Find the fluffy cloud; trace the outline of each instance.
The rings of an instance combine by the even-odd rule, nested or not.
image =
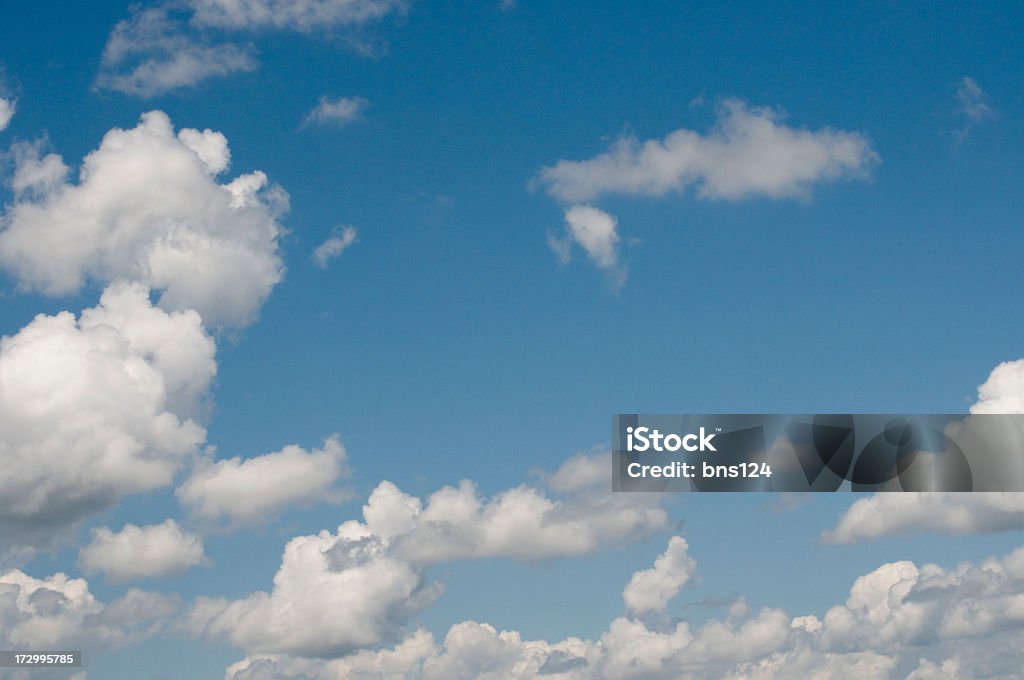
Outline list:
[[[281,652],[305,656],[338,656],[395,639],[408,618],[434,601],[440,591],[438,586],[426,583],[421,569],[390,554],[389,542],[354,521],[341,526],[336,535],[325,531],[317,535],[297,537],[288,542],[271,593],[259,592],[238,600],[199,600],[192,610],[184,626],[192,633],[225,640],[248,651],[270,653]]]
[[[381,19],[390,14],[404,11],[408,0],[190,0],[194,9],[193,24],[230,29],[290,29],[304,32],[335,27],[351,27]]]
[[[126,644],[157,633],[164,629],[178,608],[177,600],[154,593],[132,589],[120,598],[105,604],[94,598],[85,579],[72,579],[61,573],[38,580],[17,569],[0,574],[0,641],[6,649],[102,649]]]
[[[431,563],[470,558],[506,556],[524,559],[540,559],[588,554],[607,544],[641,539],[669,526],[668,517],[657,494],[612,493],[607,490],[607,460],[606,455],[587,457],[582,465],[577,458],[570,462],[584,483],[563,497],[550,495],[538,488],[521,486],[502,492],[489,499],[481,498],[472,482],[464,481],[456,487],[445,487],[431,495],[425,504],[418,498],[405,494],[389,482],[383,482],[372,493],[363,512],[370,531],[392,537],[396,553],[416,562]],[[599,466],[606,473],[603,478],[595,478],[587,469]],[[567,473],[560,469],[553,477],[566,485]]]
[[[750,108],[739,100],[728,100],[721,106],[717,123],[706,136],[689,129],[677,130],[661,140],[640,141],[632,137],[619,138],[606,153],[581,161],[562,160],[541,170],[538,180],[552,196],[567,202],[584,202],[609,194],[658,196],[694,185],[701,198],[735,200],[753,196],[780,198],[805,196],[814,183],[848,177],[864,177],[878,159],[866,137],[858,133],[827,128],[814,131],[789,127],[783,124],[781,114],[768,108]]]
[[[138,284],[114,284],[105,291],[97,307],[85,310],[78,319],[68,311],[52,316],[39,315],[17,334],[0,340],[0,452],[5,463],[0,482],[0,527],[7,549],[49,545],[59,533],[89,515],[113,505],[124,495],[147,491],[169,485],[175,472],[205,438],[204,428],[174,410],[195,411],[215,372],[214,343],[204,331],[196,312],[165,312],[150,306],[148,289]]]
[[[171,18],[167,9],[163,7],[140,8],[135,7],[131,17],[116,24],[104,50],[97,87],[143,97],[151,97],[177,88],[195,85],[201,81],[213,77],[254,70],[256,62],[251,48],[231,43],[204,44],[195,37],[186,34],[184,27]]]
[[[581,487],[564,499],[552,499],[540,490],[520,486],[484,501],[469,482],[439,490],[425,502],[404,493],[389,482],[382,482],[372,493],[363,509],[364,522],[348,521],[335,532],[294,538],[287,546],[271,592],[260,592],[235,601],[204,599],[194,605],[184,627],[195,634],[226,640],[250,652],[304,656],[338,656],[397,639],[410,618],[440,595],[440,585],[427,582],[424,572],[430,564],[467,558],[505,556],[533,559],[586,554],[607,543],[639,539],[668,524],[656,494],[614,494],[604,488]]]
[[[1024,529],[1024,497],[1019,493],[1010,492],[970,493],[952,493],[931,492],[927,493],[882,493],[855,501],[842,515],[835,528],[822,534],[823,541],[831,543],[849,543],[924,531],[943,534],[970,534]]]
[[[140,527],[129,523],[119,532],[115,533],[105,527],[93,529],[91,542],[79,551],[79,565],[85,573],[104,572],[111,580],[122,581],[152,577],[160,577],[184,571],[201,563],[204,558],[203,546],[200,537],[185,531],[171,518],[160,524]]]
[[[200,516],[210,519],[225,517],[236,523],[251,523],[274,513],[291,504],[341,500],[343,496],[334,488],[337,480],[348,472],[346,451],[335,435],[327,439],[321,449],[307,451],[296,445],[287,446],[279,451],[243,460],[238,457],[214,462],[201,460],[189,477],[177,490],[178,499]]]
[[[688,544],[684,538],[676,536],[671,538],[665,552],[657,558],[653,568],[636,572],[624,590],[623,596],[627,609],[634,615],[655,611],[664,611],[668,603],[691,578],[696,568],[696,562],[688,555]]]
[[[342,127],[358,121],[369,102],[361,97],[341,97],[332,100],[326,96],[322,96],[318,104],[307,116],[304,121],[304,125],[315,124]]]
[[[978,400],[970,409],[971,414],[1024,414],[1024,358],[1014,361],[1009,361],[999,364],[991,373],[988,378],[978,389]]]
[[[63,163],[59,158],[18,157],[19,196],[0,216],[0,264],[16,277],[21,287],[57,296],[78,291],[86,281],[136,280],[162,292],[159,305],[170,310],[197,309],[206,325],[241,326],[251,322],[283,271],[277,240],[282,231],[277,219],[287,206],[287,196],[280,188],[267,188],[267,176],[257,171],[220,185],[214,177],[227,166],[229,154],[225,137],[213,131],[182,130],[177,136],[166,114],[155,111],[144,114],[138,126],[130,130],[114,129],[107,133],[98,149],[86,156],[77,184],[59,180]]]
[[[345,250],[356,242],[357,236],[357,231],[355,227],[347,226],[339,233],[334,233],[314,250],[312,257],[317,266],[321,268],[326,268],[329,262],[333,259],[341,255]]]
[[[857,500],[841,516],[835,528],[822,534],[823,541],[834,543],[848,543],[919,532],[946,534],[988,533],[1024,529],[1024,501],[1019,493],[947,493],[932,492],[928,493],[883,493]],[[978,401],[970,407],[971,414],[1024,414],[1024,359],[1000,363],[978,389]],[[1016,446],[1019,433],[1007,432],[1009,446]],[[989,424],[984,430],[992,436],[998,436],[998,429]],[[1012,423],[1007,423],[1009,430],[1016,430]],[[998,446],[998,442],[990,442],[990,446]]]
[[[792,618],[780,610],[768,608],[752,613],[742,606],[732,608],[726,619],[712,619],[697,628],[684,621],[653,626],[624,616],[613,620],[598,640],[590,641],[571,637],[556,643],[525,639],[516,631],[498,631],[490,625],[469,621],[452,625],[442,645],[435,645],[430,635],[419,630],[392,650],[366,651],[341,659],[317,660],[278,655],[253,656],[228,668],[227,680],[300,679],[323,680],[353,677],[432,680],[495,679],[623,680],[629,678],[688,680],[787,680],[796,676],[819,680],[857,680],[993,678],[1008,680],[1018,676],[1024,654],[1020,653],[1024,627],[1024,552],[1024,548],[1004,557],[949,569],[906,562],[888,563],[856,580],[845,603],[829,609],[822,620],[812,615]]]
[[[0,97],[0,132],[7,128],[14,115],[16,108],[16,101],[12,99]]]

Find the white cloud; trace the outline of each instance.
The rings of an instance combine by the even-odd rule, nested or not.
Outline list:
[[[78,319],[68,311],[52,316],[39,315],[17,334],[0,340],[0,443],[5,472],[0,477],[0,528],[7,549],[49,546],[66,529],[88,515],[115,505],[123,495],[148,491],[169,485],[176,470],[193,454],[206,435],[201,425],[175,411],[195,412],[215,373],[213,341],[204,331],[195,311],[168,313],[150,306],[148,289],[138,284],[114,284],[105,291],[97,307],[85,310]]]
[[[635,572],[622,594],[628,611],[634,615],[664,611],[668,603],[690,579],[696,570],[696,562],[688,555],[688,544],[682,537],[676,536],[671,538],[665,552],[657,558],[653,568]]]
[[[45,194],[55,189],[65,182],[69,170],[59,155],[51,153],[43,156],[43,142],[17,142],[11,145],[11,153],[15,166],[15,171],[11,181],[11,187],[19,199],[28,194]]]
[[[155,593],[132,589],[120,598],[105,604],[97,600],[89,590],[87,581],[60,573],[41,579],[34,578],[17,569],[0,574],[0,641],[6,649],[85,649],[97,650],[119,646],[153,635],[165,629],[170,616],[178,609],[178,600]]]
[[[191,633],[228,641],[252,653],[310,656],[337,656],[398,639],[410,617],[428,605],[440,594],[440,585],[428,583],[423,573],[430,564],[469,558],[504,556],[533,559],[586,554],[606,544],[642,539],[667,525],[667,516],[657,505],[662,499],[655,494],[613,494],[604,486],[579,489],[565,499],[553,500],[538,489],[514,487],[486,502],[478,497],[471,482],[463,482],[458,488],[446,487],[432,495],[426,503],[386,481],[378,484],[363,509],[364,522],[348,521],[336,532],[294,538],[287,546],[271,592],[261,592],[233,601],[208,599],[197,601],[183,627]]]
[[[641,141],[633,137],[621,137],[608,151],[591,159],[580,161],[563,160],[541,170],[538,180],[552,196],[567,202],[584,202],[609,194],[658,196],[694,185],[701,198],[735,200],[753,196],[782,198],[806,196],[813,184],[848,177],[864,177],[878,159],[867,138],[859,133],[825,128],[814,131],[784,126],[781,113],[767,108],[750,108],[739,100],[728,100],[720,107],[718,122],[706,136],[689,129],[676,130],[662,140]]]
[[[185,32],[185,27],[172,19],[166,7],[136,8],[131,17],[116,24],[105,47],[96,83],[98,87],[143,97],[152,97],[178,88],[192,86],[208,78],[255,70],[256,62],[251,48],[231,43],[205,44]]]
[[[586,473],[586,467],[575,458],[566,464],[584,470],[584,479],[589,485],[572,487],[566,480],[569,473],[560,470],[553,475],[570,493],[564,497],[550,496],[540,489],[521,485],[488,499],[480,498],[472,482],[464,480],[458,487],[445,487],[431,495],[426,503],[405,494],[388,482],[382,482],[371,496],[363,512],[371,531],[395,534],[393,550],[407,559],[427,563],[482,557],[507,556],[523,559],[541,559],[590,554],[603,545],[639,540],[668,527],[668,517],[657,494],[612,493],[607,488],[607,476],[599,479]],[[607,468],[607,456],[593,455],[593,464]]]
[[[352,27],[381,19],[390,14],[403,12],[408,4],[407,0],[189,0],[195,11],[192,21],[196,25],[232,29],[263,29],[267,28],[288,29],[304,32],[335,27]]]
[[[85,158],[77,183],[58,181],[63,164],[59,157],[31,158],[31,154],[16,156],[22,192],[0,217],[0,264],[15,276],[21,287],[56,296],[77,292],[87,280],[107,282],[119,279],[137,280],[162,293],[158,302],[165,309],[197,309],[207,325],[241,326],[251,322],[283,271],[277,240],[283,229],[276,219],[287,207],[287,195],[277,187],[266,188],[266,176],[258,171],[219,185],[214,176],[226,167],[229,156],[226,140],[218,132],[186,130],[176,135],[168,117],[160,111],[144,113],[138,126],[130,130],[114,129],[107,133],[98,149]]]
[[[1002,558],[964,564],[952,569],[902,562],[885,564],[856,580],[845,603],[832,607],[821,620],[814,616],[789,617],[784,611],[767,608],[751,614],[745,607],[734,607],[726,619],[712,619],[697,628],[684,621],[651,625],[624,616],[613,620],[599,639],[592,641],[571,637],[556,643],[526,639],[515,631],[498,631],[490,625],[467,621],[451,626],[442,645],[436,645],[429,634],[418,630],[392,650],[365,651],[344,658],[319,660],[277,655],[253,656],[228,668],[227,680],[324,680],[349,677],[432,680],[497,680],[501,678],[577,680],[663,679],[684,680],[787,680],[797,677],[813,680],[890,680],[901,676],[913,680],[1017,677],[1024,658],[1021,648],[1024,626],[1024,548]]]
[[[160,524],[141,527],[127,523],[120,532],[115,533],[105,526],[93,530],[90,543],[80,550],[78,563],[85,573],[103,572],[114,581],[125,581],[144,578],[161,577],[181,572],[199,564],[205,559],[201,537],[184,531],[172,518]]]
[[[325,661],[273,655],[256,655],[229,666],[225,673],[226,680],[271,680],[327,678],[359,678],[363,680],[380,680],[400,678],[411,669],[419,667],[423,659],[436,655],[433,637],[426,630],[418,630],[392,649],[384,649],[377,651],[362,651],[342,658]]]
[[[935,663],[925,658],[919,659],[919,666],[907,676],[907,680],[960,680],[964,677],[960,674],[960,663],[955,659],[948,659],[940,663],[942,664]]]
[[[9,98],[0,97],[0,132],[7,128],[15,113],[16,109],[16,100]]]
[[[571,244],[575,243],[582,247],[592,261],[599,267],[615,274],[621,281],[626,273],[619,268],[618,249],[619,237],[615,218],[607,213],[587,205],[577,205],[565,210],[565,217],[567,226],[565,239],[559,239],[549,235],[549,245],[563,263],[569,261],[571,250]]]
[[[303,125],[316,124],[344,127],[360,119],[369,102],[361,97],[340,97],[333,100],[323,95],[318,104],[307,116],[304,120]]]
[[[339,233],[334,233],[314,250],[312,257],[317,266],[321,268],[326,268],[329,262],[333,259],[341,255],[345,250],[356,242],[358,232],[356,228],[351,226],[347,226]]]
[[[962,493],[882,493],[856,500],[841,516],[835,528],[822,534],[824,542],[849,543],[920,532],[956,535],[1020,530],[1024,529],[1024,499],[1021,494],[1012,492]],[[971,414],[1024,414],[1024,359],[1000,363],[978,389],[978,401],[970,407]],[[1002,432],[990,421],[980,430],[988,438],[982,444],[989,449],[1002,445],[995,438],[1006,435],[1004,446],[1016,446],[1020,435],[1013,423],[1007,423],[1007,432]]]
[[[408,618],[434,601],[440,591],[436,585],[425,584],[421,569],[390,554],[388,542],[354,521],[341,526],[336,535],[325,531],[317,535],[297,537],[288,542],[271,593],[258,592],[236,601],[199,600],[185,621],[185,628],[193,633],[227,641],[250,652],[288,653],[306,656],[338,656],[395,639]]]
[[[978,389],[978,400],[970,409],[971,414],[1024,414],[1024,358],[1014,361],[1009,361],[999,364],[991,373],[986,381]]]
[[[296,445],[287,446],[279,451],[243,460],[238,457],[217,461],[202,461],[197,464],[190,476],[176,491],[179,500],[200,516],[210,519],[225,517],[236,523],[252,523],[280,511],[288,505],[340,500],[344,496],[334,487],[337,480],[347,474],[347,457],[344,447],[335,435],[326,440],[321,448],[307,451]]]
[[[883,537],[908,534],[922,531],[943,534],[971,534],[1024,529],[1024,494],[1010,492],[966,493],[929,492],[925,493],[881,493],[855,501],[844,513],[833,530],[824,532],[822,539],[830,543],[851,543]]]

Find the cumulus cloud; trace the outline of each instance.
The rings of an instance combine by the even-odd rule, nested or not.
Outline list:
[[[1009,361],[999,364],[991,373],[988,378],[978,389],[978,400],[970,409],[971,414],[1024,414],[1024,358],[1014,361]]]
[[[14,115],[16,110],[16,100],[10,98],[0,97],[0,131],[5,130],[8,126]]]
[[[668,603],[690,579],[696,570],[696,562],[688,555],[688,544],[684,538],[676,536],[671,538],[665,552],[657,558],[653,568],[635,572],[624,591],[623,597],[628,611],[634,615],[664,611]]]
[[[369,102],[361,97],[340,97],[333,100],[326,96],[322,96],[318,104],[307,116],[303,121],[304,125],[318,124],[344,127],[360,119]]]
[[[172,518],[160,524],[140,527],[133,524],[126,524],[119,533],[105,527],[92,530],[91,542],[79,551],[78,564],[86,574],[102,572],[115,581],[125,581],[144,578],[161,577],[182,572],[201,563],[205,559],[201,537],[184,531]]]
[[[352,27],[381,19],[391,14],[403,12],[408,4],[407,0],[190,0],[194,9],[193,24],[228,29],[289,29],[303,32],[340,27]]]
[[[351,226],[347,226],[342,229],[340,233],[335,232],[314,250],[312,257],[317,266],[325,269],[331,260],[338,257],[348,248],[356,242],[357,236],[357,229]]]
[[[566,235],[563,239],[549,234],[549,245],[563,263],[570,260],[572,244],[576,244],[583,248],[592,262],[613,275],[615,282],[620,284],[624,281],[626,273],[619,265],[617,222],[615,218],[602,210],[586,205],[575,205],[565,211]]]
[[[174,473],[206,438],[203,427],[180,413],[195,412],[215,373],[214,346],[195,312],[167,312],[150,306],[148,289],[139,284],[117,283],[105,290],[98,306],[84,311],[78,318],[66,311],[53,316],[40,315],[14,335],[0,340],[0,447],[5,465],[0,480],[0,528],[7,550],[50,545],[62,532],[90,514],[114,506],[123,495],[153,490],[170,484]]]
[[[855,581],[845,603],[830,608],[821,619],[812,615],[792,618],[779,609],[765,608],[753,613],[745,607],[733,607],[726,619],[711,619],[699,627],[680,620],[654,627],[634,618],[618,617],[596,641],[571,637],[556,643],[526,639],[516,631],[499,631],[489,625],[468,620],[451,626],[442,645],[434,644],[430,634],[417,630],[392,650],[365,651],[342,659],[306,659],[285,655],[261,655],[248,658],[228,668],[227,680],[295,679],[314,680],[348,677],[435,680],[521,678],[576,680],[617,680],[629,678],[688,680],[786,680],[797,677],[819,680],[871,680],[953,678],[996,678],[1008,680],[1020,674],[1024,623],[1024,552],[1023,548],[1004,557],[964,564],[952,569],[902,562],[885,564]]]
[[[586,466],[574,459],[570,464],[583,471],[588,485],[574,487],[570,493],[550,495],[541,489],[523,485],[500,493],[489,499],[481,498],[472,482],[465,480],[456,487],[445,487],[431,495],[426,502],[402,492],[390,482],[382,482],[374,491],[363,510],[369,530],[394,536],[394,550],[405,558],[419,562],[431,563],[470,558],[506,556],[524,559],[539,559],[590,554],[603,545],[639,540],[669,526],[669,519],[656,494],[613,493],[607,490],[607,478],[598,479],[586,474]],[[601,465],[607,471],[607,456],[589,456],[589,466]],[[560,470],[553,475],[564,484],[567,474]]]
[[[230,157],[226,139],[218,132],[185,129],[176,135],[167,115],[156,110],[145,114],[136,128],[110,130],[98,148],[85,158],[77,183],[63,181],[64,162],[58,157],[33,158],[32,153],[17,154],[15,176],[21,191],[0,217],[0,265],[13,274],[22,288],[60,296],[78,291],[86,281],[108,282],[120,279],[139,281],[160,292],[159,305],[168,310],[196,309],[207,326],[242,326],[252,321],[273,287],[282,277],[283,265],[278,253],[279,216],[287,207],[287,196],[280,188],[267,186],[267,177],[259,171],[239,176],[223,185],[215,177],[226,168]]]
[[[189,477],[176,491],[179,500],[199,516],[210,519],[226,518],[236,523],[252,523],[275,513],[292,504],[307,504],[319,501],[337,501],[345,496],[335,488],[336,481],[347,474],[347,454],[336,435],[326,439],[322,448],[307,451],[296,445],[287,446],[279,451],[243,460],[239,457],[217,461],[200,461]]]
[[[834,529],[822,533],[823,541],[831,543],[851,543],[883,537],[922,532],[945,534],[972,534],[1024,529],[1024,499],[1020,493],[1007,492],[971,493],[952,493],[930,492],[926,493],[882,493],[855,501],[843,514]]]
[[[562,160],[541,170],[537,180],[554,198],[571,203],[589,201],[608,194],[658,196],[694,185],[700,198],[734,200],[755,196],[785,198],[806,196],[813,184],[848,177],[865,177],[878,159],[867,138],[861,133],[825,128],[814,131],[786,126],[781,113],[768,108],[751,108],[734,98],[721,105],[716,125],[705,135],[686,129],[676,130],[661,140],[640,141],[634,137],[621,137],[604,154],[582,161]]]
[[[171,617],[179,607],[177,599],[132,588],[122,597],[105,604],[97,600],[90,591],[86,579],[69,578],[61,572],[42,579],[34,578],[17,569],[0,574],[0,641],[6,649],[87,649],[96,650],[124,645],[158,633],[166,629]]]
[[[952,493],[929,492],[925,493],[883,493],[857,500],[841,516],[835,528],[822,534],[823,541],[833,543],[849,543],[920,532],[955,535],[1019,530],[1024,529],[1024,500],[1018,492]],[[970,408],[971,414],[1024,414],[1024,359],[1000,363],[978,389],[978,400]],[[991,425],[983,428],[991,436],[999,436],[999,429]],[[1015,446],[1019,433],[1008,433],[1010,446]],[[1012,423],[1006,423],[1009,430],[1015,429]],[[990,442],[990,446],[999,446],[999,442]]]
[[[399,639],[409,619],[440,595],[440,585],[426,580],[425,571],[429,565],[453,560],[497,556],[535,559],[587,554],[609,543],[637,540],[667,526],[667,514],[656,505],[662,500],[653,494],[614,494],[605,488],[582,487],[563,499],[551,499],[542,490],[521,486],[486,500],[480,498],[471,482],[439,490],[426,503],[385,481],[376,487],[363,509],[363,522],[347,521],[335,532],[294,538],[287,546],[271,592],[260,592],[235,601],[204,599],[195,603],[184,625],[192,633],[228,641],[252,653],[310,656],[338,656]]]
[[[259,592],[235,601],[204,599],[194,605],[185,623],[185,630],[217,639],[223,639],[250,652],[287,653],[303,656],[338,656],[395,639],[407,619],[434,601],[440,591],[438,586],[426,583],[421,569],[390,554],[389,542],[354,521],[341,526],[336,535],[325,531],[317,535],[297,537],[288,542],[271,593]]]
[[[252,48],[232,43],[206,44],[194,35],[188,34],[184,25],[172,18],[166,6],[143,8],[137,6],[132,11],[131,17],[116,24],[105,47],[96,83],[97,87],[142,97],[152,97],[178,88],[192,86],[204,80],[214,77],[255,70],[257,65]]]

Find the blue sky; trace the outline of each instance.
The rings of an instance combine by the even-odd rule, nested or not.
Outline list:
[[[926,4],[687,6],[677,3],[372,0],[186,0],[176,3],[34,3],[5,8],[0,34],[0,122],[4,207],[0,219],[0,333],[9,338],[0,370],[7,392],[0,445],[21,484],[0,485],[1,567],[42,582],[59,572],[80,578],[103,607],[139,587],[168,611],[155,621],[112,624],[70,613],[65,634],[36,638],[90,649],[89,678],[220,678],[229,664],[272,654],[273,671],[235,670],[230,678],[350,677],[344,659],[392,648],[424,625],[440,648],[451,626],[470,620],[520,632],[524,640],[604,639],[579,677],[617,677],[610,620],[637,621],[662,635],[676,622],[741,621],[720,602],[744,598],[754,621],[761,606],[818,617],[847,601],[854,580],[901,559],[948,568],[1010,554],[1019,546],[1024,510],[1014,498],[878,501],[865,516],[897,508],[904,518],[850,526],[850,541],[822,542],[821,533],[857,521],[843,493],[779,509],[772,497],[607,498],[602,488],[561,487],[549,476],[569,460],[604,462],[612,414],[623,412],[965,412],[971,407],[1008,411],[1024,397],[1022,287],[1024,109],[1022,7],[1008,2],[942,9]],[[408,584],[444,583],[444,594],[396,600],[373,631],[326,630],[342,642],[327,650],[300,641],[276,647],[238,622],[267,615],[252,593],[272,592],[286,542],[361,521]],[[469,478],[483,503],[521,485],[594,521],[579,549],[515,538],[424,559],[426,526],[389,536],[362,508],[383,479],[421,500]],[[971,656],[963,637],[939,632],[924,650],[871,639],[852,651],[828,642],[828,625],[818,640],[790,639],[773,651],[798,666],[771,667],[770,652],[685,671],[669,658],[648,677],[776,677],[754,673],[832,672],[848,661],[864,677],[1003,677]],[[685,536],[695,572],[650,611],[623,608],[623,589],[635,573],[650,568],[674,535]],[[137,554],[124,526],[155,527],[173,519],[167,563],[126,578],[98,539],[104,526]],[[249,509],[235,467],[262,457],[285,491]],[[143,443],[123,455],[141,475],[123,480],[101,464],[121,440],[102,441],[108,428]],[[980,634],[995,651],[1020,649],[1020,621]],[[71,330],[36,324],[35,315],[90,310]],[[458,655],[455,642],[407,675],[431,677]],[[601,523],[642,508],[652,513],[619,533]],[[83,354],[60,365],[45,354],[77,339]],[[87,386],[56,406],[41,395],[64,383]],[[955,532],[920,509],[975,518]],[[258,169],[268,181],[250,193],[229,181]],[[348,229],[351,237],[320,263],[313,252]],[[101,376],[85,369],[97,351],[119,368]],[[5,648],[31,640],[21,628],[0,629]],[[101,316],[116,328],[116,343],[85,321]],[[19,616],[54,627],[58,617],[23,608]],[[222,598],[221,611],[199,614],[201,598]],[[24,489],[51,480],[38,506]],[[57,512],[57,498],[81,499],[82,506]],[[388,518],[408,503],[388,496]],[[463,676],[488,677],[463,659]],[[78,484],[74,469],[102,471]],[[92,179],[78,173],[94,151]],[[480,540],[484,518],[465,529]]]

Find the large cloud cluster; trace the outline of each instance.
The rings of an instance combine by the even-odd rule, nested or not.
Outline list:
[[[1006,680],[1017,677],[1024,655],[1021,651],[1024,634],[1024,552],[1023,548],[1000,559],[992,559],[947,570],[934,565],[917,566],[907,561],[885,564],[854,582],[846,602],[827,611],[823,618],[804,616],[793,618],[780,610],[767,608],[753,613],[740,603],[723,619],[713,619],[698,627],[682,621],[620,617],[612,621],[601,638],[591,641],[571,637],[556,643],[526,639],[520,634],[469,620],[452,626],[440,646],[425,631],[416,631],[391,650],[363,651],[339,659],[321,660],[286,655],[256,654],[228,668],[228,680],[379,678],[457,679],[538,678],[566,680],[623,680],[633,678],[687,680],[782,680],[800,676],[818,680],[857,680],[995,678]]]
[[[335,656],[397,639],[411,617],[439,596],[440,586],[427,580],[425,570],[431,564],[469,558],[501,556],[535,559],[587,554],[608,543],[639,539],[667,526],[667,515],[657,504],[661,499],[654,495],[614,494],[595,485],[587,470],[605,463],[597,458],[572,460],[573,469],[581,472],[582,484],[563,495],[551,495],[541,489],[521,486],[483,500],[470,482],[436,491],[425,503],[385,481],[376,487],[363,509],[364,522],[348,521],[335,532],[294,538],[287,546],[271,592],[259,592],[235,601],[205,599],[195,603],[186,626],[194,633],[229,641],[251,652],[273,652],[312,656]],[[572,487],[562,470],[553,476],[555,487]]]

